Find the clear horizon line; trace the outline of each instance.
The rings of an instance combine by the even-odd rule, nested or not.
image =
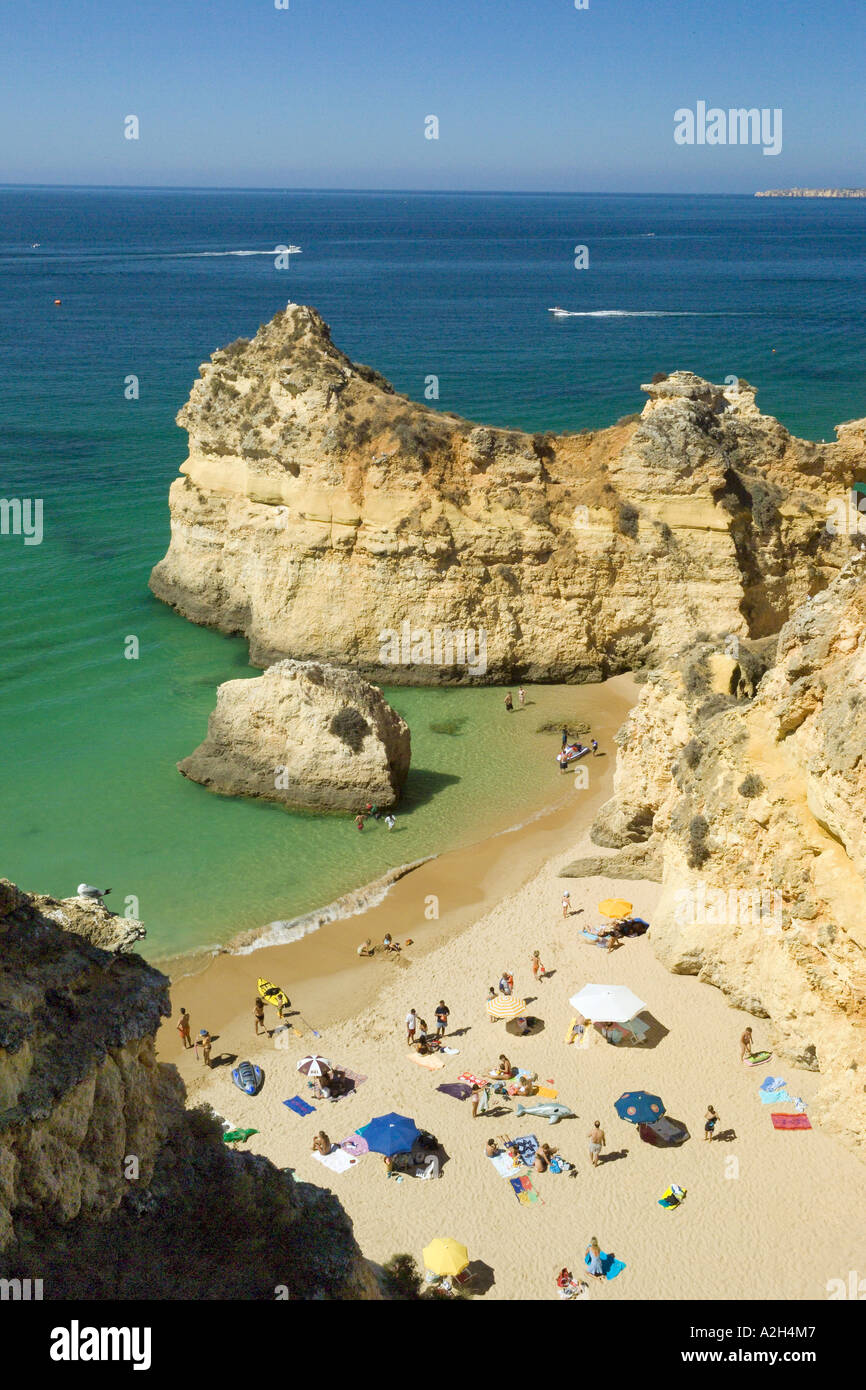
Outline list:
[[[72,183],[24,183],[0,182],[0,190],[129,191],[255,193],[371,194],[375,195],[456,196],[574,197],[754,197],[756,192],[767,190],[716,192],[653,190],[547,190],[438,188],[338,187],[247,185],[128,184]]]

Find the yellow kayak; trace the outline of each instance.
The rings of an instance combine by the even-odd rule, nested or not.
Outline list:
[[[263,1000],[279,1010],[289,1007],[290,1001],[285,992],[267,979],[260,977],[258,981],[258,993]]]

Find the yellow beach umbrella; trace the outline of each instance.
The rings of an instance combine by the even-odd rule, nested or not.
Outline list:
[[[633,910],[633,904],[623,899],[618,899],[612,898],[604,900],[598,904],[598,911],[604,915],[616,919],[623,919],[629,917]]]
[[[466,1268],[469,1262],[468,1252],[465,1246],[451,1238],[435,1238],[423,1251],[424,1266],[435,1274],[442,1277],[456,1276]]]
[[[513,1019],[521,1016],[525,1013],[527,1006],[525,1000],[509,996],[500,996],[486,1001],[486,1009],[489,1016],[496,1019]]]

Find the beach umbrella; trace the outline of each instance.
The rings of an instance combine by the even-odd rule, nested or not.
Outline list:
[[[587,1019],[602,1022],[626,1022],[634,1018],[648,1006],[626,986],[613,985],[589,984],[569,1000],[570,1004]]]
[[[665,1107],[660,1097],[640,1091],[624,1093],[615,1103],[615,1108],[619,1117],[634,1124],[650,1124],[658,1120],[664,1115]]]
[[[623,899],[610,898],[604,900],[598,904],[598,910],[604,915],[614,919],[625,919],[629,917],[633,910],[633,905],[629,902]]]
[[[496,1019],[513,1019],[524,1015],[527,1007],[525,1000],[511,996],[500,996],[486,1001],[486,1009],[489,1016]]]
[[[327,1058],[314,1054],[301,1059],[297,1064],[297,1070],[305,1075],[315,1077],[319,1077],[331,1070],[331,1065]]]
[[[372,1119],[366,1126],[355,1130],[367,1143],[369,1150],[388,1156],[411,1151],[421,1132],[413,1120],[393,1112]]]
[[[456,1276],[466,1268],[469,1262],[468,1252],[465,1246],[453,1239],[440,1237],[433,1240],[423,1251],[424,1266],[433,1273],[442,1277]]]

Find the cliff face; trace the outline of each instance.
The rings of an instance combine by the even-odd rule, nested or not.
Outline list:
[[[326,326],[313,309],[291,305],[247,341],[214,353],[177,419],[189,432],[191,452],[170,492],[172,535],[169,551],[150,577],[154,593],[193,620],[247,635],[254,663],[264,665],[285,657],[325,660],[359,669],[385,683],[520,679],[589,680],[657,661],[677,649],[685,632],[707,629],[745,637],[776,631],[800,601],[828,583],[849,550],[849,538],[827,533],[828,503],[865,472],[864,421],[845,426],[834,444],[818,445],[794,439],[777,421],[760,413],[746,383],[722,389],[684,371],[643,388],[650,397],[640,417],[597,432],[554,437],[478,426],[399,397],[381,376],[352,362],[333,345]]]
[[[775,653],[742,647],[729,655],[720,644],[699,641],[651,675],[619,736],[614,798],[602,809],[592,835],[599,844],[622,847],[629,863],[645,853],[658,867],[664,890],[650,929],[655,951],[673,972],[695,974],[723,990],[735,1005],[772,1020],[772,1044],[783,1057],[821,1073],[824,1081],[815,1110],[822,1123],[858,1147],[866,1144],[866,584],[866,556],[857,553],[829,589],[806,602],[781,630]]]
[[[157,1063],[153,1036],[168,1008],[168,980],[137,956],[99,948],[64,925],[78,916],[78,900],[57,901],[22,893],[5,879],[0,884],[0,1278],[42,1278],[45,1298],[123,1297],[273,1298],[276,1285],[286,1285],[293,1297],[376,1297],[375,1286],[355,1244],[348,1219],[331,1194],[292,1181],[261,1158],[227,1152],[214,1118],[184,1108],[185,1091],[175,1068]],[[99,907],[103,940],[109,940],[110,915]],[[124,946],[124,927],[114,944]]]
[[[285,661],[269,668],[262,677],[227,682],[219,687],[216,710],[210,717],[206,741],[177,767],[184,775],[224,794],[243,795],[313,808],[361,810],[369,799],[385,809],[397,801],[411,765],[409,725],[384,701],[381,691],[353,673],[322,664]]]

